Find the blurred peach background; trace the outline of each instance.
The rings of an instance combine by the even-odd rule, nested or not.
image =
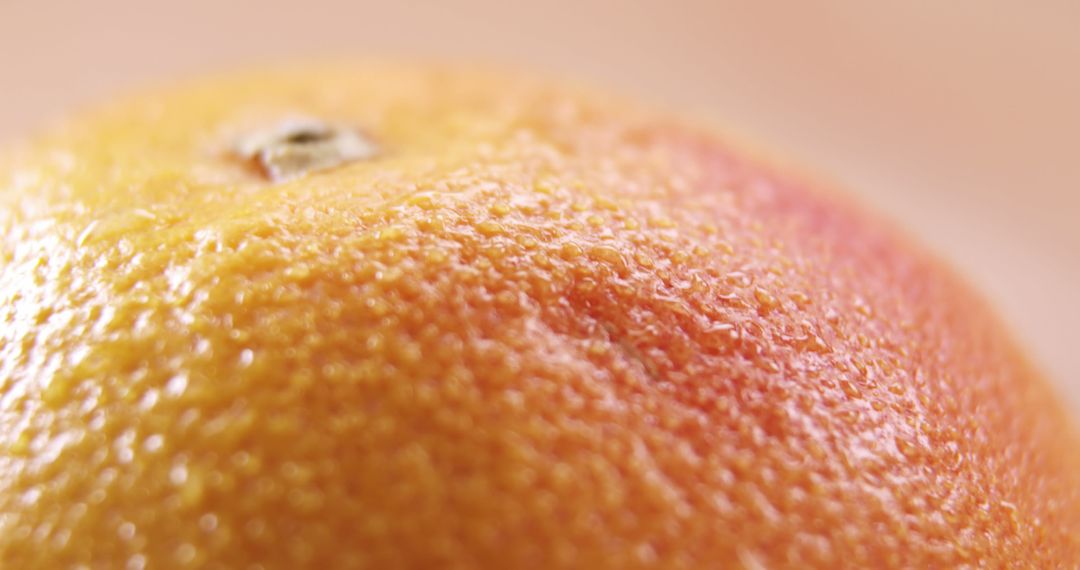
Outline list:
[[[1080,172],[1080,2],[983,0],[888,2],[829,0],[814,2],[738,2],[699,0],[550,0],[528,4],[495,0],[384,2],[305,0],[279,4],[267,0],[146,2],[138,0],[0,0],[0,141],[10,141],[64,113],[133,86],[218,69],[321,55],[401,55],[483,60],[520,65],[590,81],[700,115],[847,188],[895,218],[966,273],[998,307],[1042,365],[1080,408]]]

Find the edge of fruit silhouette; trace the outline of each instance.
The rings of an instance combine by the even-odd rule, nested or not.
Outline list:
[[[521,75],[464,68],[362,63],[223,77],[114,103],[6,153],[0,166],[0,312],[0,560],[5,568],[112,567],[328,568],[943,567],[949,566],[1062,567],[1080,563],[1080,446],[1064,409],[982,301],[942,266],[872,215],[750,158],[712,134],[622,100]]]

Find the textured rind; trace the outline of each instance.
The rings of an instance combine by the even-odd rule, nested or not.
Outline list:
[[[746,158],[714,137],[623,102],[530,78],[483,71],[365,64],[227,78],[126,100],[56,130],[0,158],[0,562],[3,567],[450,568],[950,567],[1071,567],[1080,563],[1080,445],[1060,404],[978,299],[946,270],[866,213]],[[355,126],[380,146],[379,157],[273,185],[230,157],[226,149],[243,133],[297,114]]]

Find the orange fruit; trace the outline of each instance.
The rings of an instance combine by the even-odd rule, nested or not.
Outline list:
[[[60,127],[3,155],[0,259],[0,560],[5,568],[490,568],[1069,567],[1080,563],[1080,444],[1064,408],[981,300],[948,270],[876,217],[744,153],[706,131],[618,99],[523,76],[478,70],[361,64],[223,78],[124,100]]]

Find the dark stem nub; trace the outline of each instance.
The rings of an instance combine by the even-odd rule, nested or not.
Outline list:
[[[283,143],[294,144],[305,144],[325,141],[333,137],[329,131],[300,131],[290,135],[282,141]]]

